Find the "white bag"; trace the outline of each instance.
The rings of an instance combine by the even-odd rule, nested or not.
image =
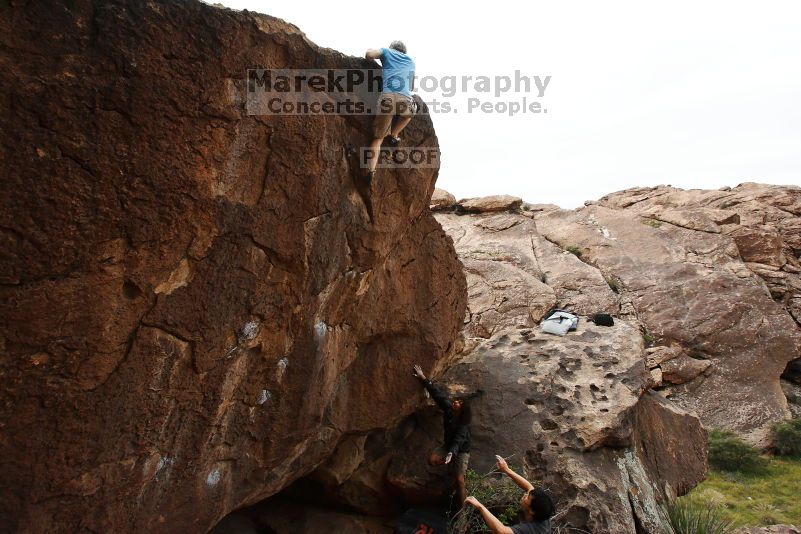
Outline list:
[[[576,330],[578,322],[578,317],[574,314],[562,311],[556,311],[541,322],[540,327],[541,331],[561,336],[564,336],[570,330]]]

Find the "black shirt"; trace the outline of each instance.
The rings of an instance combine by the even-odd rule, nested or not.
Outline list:
[[[550,534],[551,532],[550,520],[546,520],[544,521],[524,522],[510,527],[515,534]]]
[[[431,381],[427,379],[423,381],[426,389],[431,395],[438,407],[442,410],[444,417],[444,438],[446,450],[456,455],[460,453],[469,453],[471,441],[469,426],[461,424],[458,419],[454,417],[453,410],[450,399],[437,387]]]

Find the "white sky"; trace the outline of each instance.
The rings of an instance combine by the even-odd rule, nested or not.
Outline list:
[[[553,77],[541,101],[548,114],[507,115],[467,113],[466,98],[486,95],[460,93],[453,101],[460,112],[432,116],[443,153],[438,185],[459,198],[504,193],[519,196],[531,202],[573,207],[611,192],[635,186],[665,184],[686,188],[715,188],[750,181],[801,186],[801,1],[687,1],[657,2],[608,0],[463,3],[409,0],[400,2],[319,2],[244,0],[221,0],[225,6],[267,13],[295,24],[316,44],[361,57],[366,49],[387,46],[392,39],[403,39],[416,62],[418,76],[478,76],[513,75],[516,68],[530,76]],[[520,100],[524,94],[509,92],[502,100]],[[443,98],[428,92],[420,95],[427,101]]]

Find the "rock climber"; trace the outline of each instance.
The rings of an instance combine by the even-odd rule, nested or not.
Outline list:
[[[414,60],[406,54],[407,49],[404,43],[400,41],[393,41],[388,48],[372,49],[367,50],[365,57],[369,59],[377,59],[381,61],[383,84],[373,128],[373,138],[367,156],[367,171],[364,179],[369,183],[374,175],[382,142],[386,139],[388,146],[398,146],[400,142],[400,133],[409,123],[414,115],[416,106],[412,96],[415,66]],[[398,120],[392,123],[397,115]]]
[[[477,509],[493,534],[551,534],[550,518],[555,514],[555,506],[550,496],[544,489],[536,488],[522,476],[513,471],[502,457],[496,455],[497,465],[498,470],[507,475],[525,492],[520,501],[523,518],[523,522],[517,524],[510,527],[505,525],[497,518],[481,503],[473,496],[467,497],[465,503],[471,505]]]
[[[431,380],[427,379],[419,365],[414,365],[414,375],[421,380],[424,386],[444,415],[444,443],[429,454],[428,463],[433,466],[451,464],[456,474],[456,481],[459,503],[463,503],[466,497],[465,478],[469,462],[471,438],[469,426],[471,418],[470,404],[466,398],[458,397],[450,399]]]

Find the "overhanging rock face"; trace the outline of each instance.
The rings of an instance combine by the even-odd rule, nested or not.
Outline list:
[[[78,1],[55,6],[34,4],[0,9],[1,63],[0,163],[2,167],[0,241],[0,344],[2,379],[0,523],[18,532],[204,532],[229,511],[262,499],[316,468],[343,438],[390,426],[414,409],[416,385],[408,376],[414,360],[433,367],[455,339],[465,313],[465,281],[451,241],[428,211],[437,169],[382,170],[371,189],[372,221],[353,182],[360,171],[348,148],[364,146],[371,128],[370,117],[248,116],[243,106],[247,68],[365,68],[371,64],[314,46],[297,28],[271,17],[220,9],[197,2]],[[411,146],[437,146],[430,118],[419,114],[405,132]]]

